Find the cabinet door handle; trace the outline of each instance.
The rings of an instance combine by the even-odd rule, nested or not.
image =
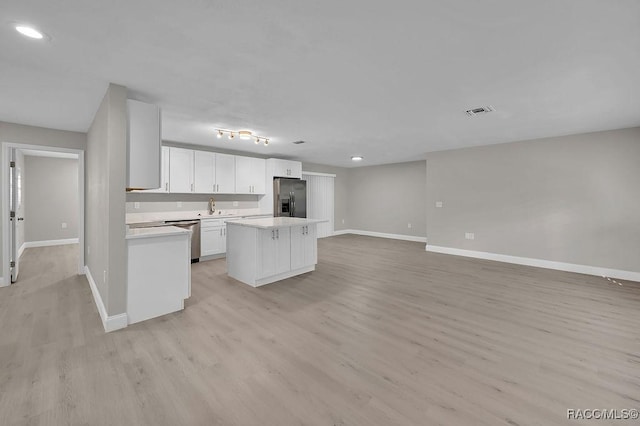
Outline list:
[[[219,184],[216,184],[216,191],[219,192]]]
[[[275,230],[272,229],[272,240],[276,239],[275,238]]]
[[[303,236],[305,232],[304,229],[304,225],[301,229]]]
[[[165,183],[165,191],[168,192],[168,183]]]
[[[195,191],[194,190],[194,185],[195,184],[191,183],[191,192]]]

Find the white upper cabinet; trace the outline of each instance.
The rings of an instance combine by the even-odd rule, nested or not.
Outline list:
[[[235,170],[235,156],[226,154],[222,154],[216,153],[215,166],[215,175],[216,193],[230,194],[235,192],[236,173]]]
[[[131,189],[156,189],[161,187],[161,145],[160,110],[157,106],[133,100],[127,100],[127,181],[126,188]]]
[[[279,159],[271,158],[267,160],[269,167],[269,169],[272,173],[274,178],[275,177],[302,178],[302,163],[298,161],[294,161]]]
[[[208,151],[194,151],[194,192],[199,193],[212,193],[216,192],[216,184],[215,180],[216,172],[216,154]]]
[[[157,189],[147,190],[143,192],[165,193],[169,192],[169,180],[170,148],[162,145],[161,156],[161,187]]]
[[[170,147],[170,169],[169,188],[171,193],[189,193],[194,192],[194,151],[189,149]]]
[[[258,158],[235,156],[235,172],[236,177],[235,188],[235,193],[240,194],[265,194],[266,186],[265,182],[266,178],[266,160]]]

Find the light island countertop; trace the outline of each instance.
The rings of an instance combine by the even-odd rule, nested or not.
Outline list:
[[[301,226],[326,222],[328,220],[312,219],[289,217],[269,217],[265,218],[227,220],[227,225],[235,225],[263,229],[271,229],[284,228],[296,226]]]
[[[173,235],[190,234],[190,231],[186,229],[173,226],[162,226],[160,227],[156,227],[128,229],[126,235],[127,240],[143,238],[151,238],[168,236]]]

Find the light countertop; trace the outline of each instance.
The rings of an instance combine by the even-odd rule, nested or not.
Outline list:
[[[326,222],[327,220],[312,219],[289,217],[269,217],[267,218],[241,219],[228,220],[226,225],[234,225],[250,227],[262,229],[270,229],[290,227],[297,226],[301,226]]]
[[[201,220],[224,219],[222,220],[249,217],[269,216],[267,214],[260,212],[260,209],[235,209],[233,210],[218,210],[211,215],[206,210],[200,211],[182,211],[160,212],[126,213],[126,224],[136,224],[152,222],[162,222],[166,220],[193,220],[197,219]]]
[[[181,234],[189,235],[191,232],[187,229],[177,227],[173,226],[161,226],[159,227],[142,228],[130,229],[127,230],[126,238],[127,240],[132,239],[149,238],[169,236],[176,235],[183,235]]]

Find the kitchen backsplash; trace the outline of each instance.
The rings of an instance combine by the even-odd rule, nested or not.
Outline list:
[[[214,197],[217,210],[234,210],[255,209],[259,207],[258,201],[259,197],[254,195],[217,195],[195,194],[151,194],[127,193],[126,213],[168,212],[181,211],[207,211],[209,198]],[[137,202],[139,208],[135,208]]]

